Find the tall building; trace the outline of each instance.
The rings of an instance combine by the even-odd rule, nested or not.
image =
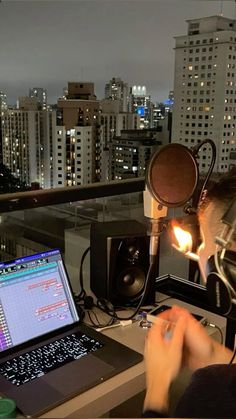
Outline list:
[[[42,88],[36,87],[29,89],[29,97],[33,98],[37,98],[37,99],[40,104],[42,110],[46,110],[47,108],[47,90]]]
[[[7,110],[7,97],[5,93],[3,93],[0,89],[0,162],[1,164],[3,160],[2,153],[2,130],[3,118],[4,114]]]
[[[55,131],[56,119],[56,115],[55,111],[43,111],[38,109],[38,103],[36,98],[22,97],[18,100],[17,109],[8,109],[3,116],[2,132],[3,136],[3,162],[11,171],[13,175],[17,177],[30,186],[33,183],[37,183],[43,188],[49,188],[53,186],[53,158],[52,154],[53,148],[53,136]]]
[[[172,136],[172,142],[178,142],[187,146],[191,147],[205,139],[211,139],[215,142],[217,149],[217,160],[214,170],[218,172],[227,172],[231,166],[236,164],[235,154],[236,144],[236,21],[222,16],[212,16],[187,21],[188,25],[188,31],[186,35],[176,37],[175,55],[174,100]],[[211,161],[211,148],[205,145],[200,153],[199,166],[200,172],[207,172]]]
[[[87,82],[68,82],[68,91],[64,90],[65,97],[58,99],[57,122],[55,140],[53,153],[54,157],[54,187],[79,185],[92,183],[100,180],[100,130],[98,122],[99,108],[99,102],[94,93],[94,84]]]
[[[153,104],[151,101],[151,96],[147,95],[146,88],[145,86],[132,86],[131,91],[130,108],[131,112],[136,113],[140,116],[140,127],[141,129],[146,128],[152,128],[153,126]]]
[[[109,99],[117,101],[118,99],[119,103],[119,108],[120,112],[127,112],[128,110],[129,93],[129,89],[128,84],[124,82],[119,78],[113,77],[105,86],[105,99]]]
[[[125,130],[121,131],[121,135],[113,138],[112,142],[109,145],[109,150],[110,154],[109,165],[110,179],[114,179],[116,180],[140,177],[144,176],[148,162],[152,154],[162,143],[160,139],[160,132],[154,129],[141,129],[139,130]]]
[[[99,123],[101,127],[101,181],[105,181],[110,180],[109,175],[109,145],[112,141],[114,137],[120,136],[122,130],[132,129],[134,130],[139,128],[140,124],[140,118],[137,113],[125,112],[120,112],[120,101],[118,100],[105,99],[100,102],[100,108]]]

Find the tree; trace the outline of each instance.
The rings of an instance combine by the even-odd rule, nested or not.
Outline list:
[[[0,194],[7,193],[23,191],[28,189],[25,183],[23,182],[18,178],[14,176],[13,175],[8,167],[7,167],[2,163],[0,163]]]

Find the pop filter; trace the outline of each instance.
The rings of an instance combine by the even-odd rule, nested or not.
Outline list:
[[[151,194],[156,200],[159,203],[167,207],[178,207],[184,205],[192,196],[197,185],[199,176],[197,163],[191,151],[183,145],[174,143],[165,146],[156,152],[155,152],[150,161],[147,172],[146,181],[147,187]]]

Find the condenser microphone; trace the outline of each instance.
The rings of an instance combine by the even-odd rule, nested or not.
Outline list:
[[[173,143],[162,147],[161,149],[154,153],[150,161],[147,172],[146,181],[147,188],[155,200],[160,204],[169,208],[180,207],[187,203],[192,196],[197,186],[199,176],[197,163],[192,152],[185,146],[177,143]]]
[[[153,263],[155,258],[157,254],[158,246],[158,242],[160,233],[162,232],[164,227],[163,220],[167,215],[167,207],[157,202],[146,187],[143,194],[144,210],[144,215],[148,221],[147,226],[147,233],[150,237],[149,254],[150,259],[150,263]]]
[[[146,188],[144,192],[144,214],[148,221],[149,226],[148,233],[150,236],[150,260],[157,254],[158,240],[160,234],[164,227],[163,218],[167,216],[168,208],[180,207],[187,203],[192,196],[198,183],[198,166],[191,151],[186,147],[180,144],[174,143],[165,146],[155,152],[152,157],[149,163],[146,176]]]

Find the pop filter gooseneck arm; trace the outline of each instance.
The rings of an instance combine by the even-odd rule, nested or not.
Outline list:
[[[211,175],[215,164],[216,158],[216,146],[213,140],[209,139],[205,139],[199,144],[198,144],[192,148],[192,152],[194,156],[197,156],[198,153],[201,148],[204,144],[208,144],[211,146],[212,152],[212,157],[209,169],[208,171],[202,187],[201,190],[198,201],[199,204],[204,198],[204,196],[206,192],[206,187],[208,183],[209,179]]]

